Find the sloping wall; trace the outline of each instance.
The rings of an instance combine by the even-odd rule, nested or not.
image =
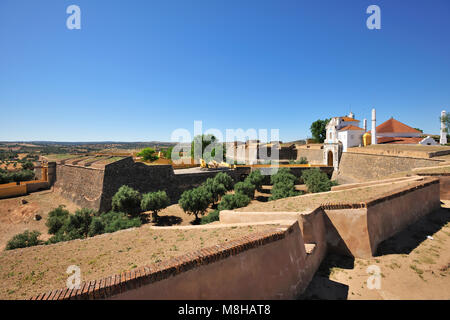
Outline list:
[[[98,209],[100,208],[103,186],[104,174],[104,170],[86,167],[67,165],[56,165],[56,180],[54,186],[54,191],[59,193],[64,197],[82,207],[94,209]]]
[[[412,158],[383,155],[377,155],[358,153],[344,152],[340,160],[337,179],[343,179],[347,181],[348,178],[355,181],[360,182],[382,178],[398,172],[409,171],[414,168],[440,165],[438,164],[442,162],[438,160],[428,159]]]

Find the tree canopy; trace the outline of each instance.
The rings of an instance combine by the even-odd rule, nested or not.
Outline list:
[[[325,141],[326,137],[326,126],[331,119],[325,119],[323,120],[319,119],[312,123],[310,129],[312,136],[315,141],[319,143],[323,143]]]

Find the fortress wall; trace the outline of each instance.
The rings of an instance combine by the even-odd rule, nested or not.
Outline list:
[[[333,251],[359,258],[371,258],[376,252],[377,248],[380,243],[399,232],[422,217],[440,208],[439,189],[439,179],[428,179],[421,183],[363,203],[355,204],[332,204],[322,206],[326,214],[325,223],[327,231],[328,248]]]
[[[66,289],[55,290],[35,296],[31,300],[57,300],[108,299],[167,300],[232,299],[295,299],[305,290],[313,276],[315,271],[309,267],[310,261],[303,242],[301,231],[297,222],[276,230],[247,235],[242,238],[208,248],[203,249],[171,259],[162,264],[145,266],[98,280],[82,283],[79,289]]]
[[[382,178],[398,172],[410,171],[414,168],[422,167],[435,166],[440,164],[441,160],[414,158],[400,157],[384,155],[378,155],[344,152],[340,160],[338,178],[345,179],[347,177],[357,181],[362,182],[369,180],[374,180]]]
[[[361,258],[368,258],[374,255],[380,243],[399,232],[422,217],[440,208],[439,189],[439,179],[427,178],[425,180],[383,196],[363,203],[325,204],[310,212],[238,212],[226,210],[220,212],[220,223],[243,223],[284,220],[295,221],[299,223],[305,243],[316,243],[316,261],[311,265],[318,266],[327,250],[350,256]]]
[[[54,191],[59,193],[64,197],[82,207],[98,210],[100,206],[103,187],[104,170],[85,167],[81,167],[68,165],[56,165],[56,180],[54,186]]]
[[[171,186],[175,186],[175,180],[172,166],[168,165],[158,165],[150,166],[137,162],[136,163],[130,158],[124,158],[126,159],[109,164],[105,166],[105,174],[102,186],[103,190],[103,194],[100,209],[100,211],[107,211],[111,209],[111,202],[114,195],[122,185],[127,185],[142,193],[152,192],[162,190],[166,191],[172,200],[173,195],[173,191]]]
[[[424,184],[411,192],[400,192],[397,196],[387,197],[381,201],[377,200],[367,203],[367,221],[370,243],[372,250],[373,255],[379,243],[395,234],[410,224],[415,222],[429,213],[440,208],[440,187],[439,180],[433,179],[432,181]]]
[[[122,185],[127,185],[142,193],[154,192],[161,190],[166,191],[173,204],[177,202],[183,191],[197,187],[207,179],[215,176],[218,172],[207,172],[179,174],[175,174],[172,165],[146,165],[142,163],[134,162],[131,158],[127,158],[105,166],[105,177],[103,183],[103,194],[100,209],[102,211],[107,211],[111,209],[111,201],[113,196]],[[234,178],[234,172],[224,171],[229,174]]]
[[[324,153],[323,149],[312,149],[298,148],[297,151],[297,155],[296,160],[298,160],[303,157],[307,159],[309,164],[323,164],[324,162],[323,151]]]

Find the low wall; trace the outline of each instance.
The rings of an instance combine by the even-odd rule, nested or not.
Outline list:
[[[192,300],[203,299],[293,299],[298,297],[306,288],[314,274],[308,266],[308,255],[305,248],[298,223],[293,223],[288,227],[275,232],[268,232],[250,235],[234,241],[208,248],[170,260],[159,266],[148,266],[129,271],[99,280],[82,283],[80,289],[64,289],[47,292],[33,298],[39,300],[94,299],[149,299],[153,300],[174,299]]]
[[[360,258],[372,257],[376,252],[378,245],[385,240],[404,229],[408,225],[413,223],[422,217],[440,208],[439,189],[439,179],[428,179],[413,187],[409,187],[363,203],[351,204],[330,204],[321,206],[326,215],[325,222],[327,233],[328,248],[332,251]]]
[[[425,176],[430,177],[439,178],[440,182],[440,199],[445,200],[450,200],[450,174],[448,173],[420,173],[417,175],[421,176]]]
[[[16,183],[12,184],[8,184],[8,186],[2,187],[0,189],[0,199],[3,198],[26,195],[27,193],[27,186],[25,185],[18,185]]]
[[[302,233],[302,237],[305,244],[314,245],[314,251],[308,257],[308,262],[306,267],[309,274],[314,274],[325,256],[327,251],[326,230],[324,220],[323,211],[320,207],[314,210],[305,212],[237,212],[230,210],[224,210],[220,212],[220,222],[225,224],[234,223],[249,223],[277,221],[281,220],[292,221],[296,221],[299,225]]]
[[[360,258],[372,257],[376,252],[378,245],[382,242],[429,213],[440,208],[439,189],[439,179],[428,178],[412,186],[406,187],[386,195],[362,203],[324,204],[313,211],[304,213],[298,212],[247,212],[221,211],[220,216],[221,223],[258,222],[276,220],[297,220],[301,228],[305,243],[315,243],[319,257],[328,250],[342,254]]]
[[[384,155],[378,155],[358,153],[344,152],[340,160],[339,167],[339,171],[337,177],[342,179],[349,178],[353,180],[362,182],[370,180],[374,180],[382,178],[398,172],[411,171],[413,168],[435,166],[443,162],[439,160],[402,157]]]
[[[4,184],[0,184],[0,199],[5,198],[17,196],[22,196],[27,194],[33,192],[49,188],[49,184],[47,181],[35,180],[30,181],[24,181],[17,184],[16,182]]]
[[[49,182],[40,180],[33,180],[35,181],[31,181],[23,182],[26,186],[27,193],[35,192],[41,190],[48,189],[50,186]]]

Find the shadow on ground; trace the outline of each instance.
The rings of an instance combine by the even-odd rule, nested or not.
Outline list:
[[[183,219],[177,216],[160,216],[154,226],[165,226],[180,225],[183,220]]]
[[[330,274],[333,272],[333,268],[350,269],[354,269],[354,258],[335,254],[329,254],[324,259],[309,285],[303,294],[298,297],[298,299],[305,300],[347,300],[349,287],[348,286],[329,279]]]
[[[428,236],[431,236],[442,228],[446,223],[450,222],[450,209],[446,208],[441,208],[420,219],[416,222],[395,235],[379,244],[375,256],[379,256],[391,254],[408,254],[421,244]]]

